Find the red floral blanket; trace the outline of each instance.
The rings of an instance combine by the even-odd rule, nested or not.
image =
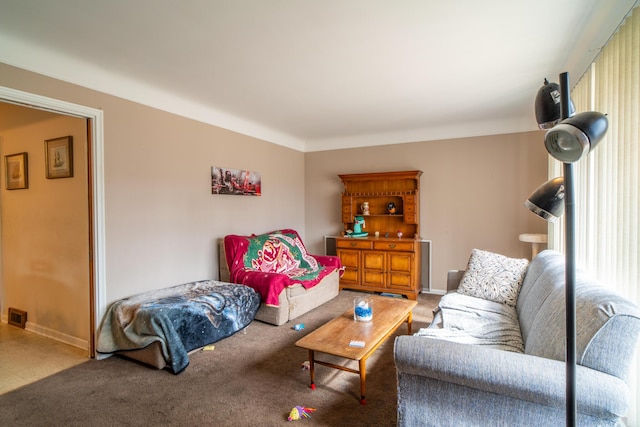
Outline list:
[[[244,236],[230,235],[224,237],[226,259],[229,265],[230,275],[230,280],[234,283],[244,284],[256,290],[261,296],[264,303],[275,307],[279,305],[278,295],[287,287],[300,284],[307,289],[313,287],[334,270],[342,268],[338,257],[312,255],[307,252],[305,247],[297,232],[291,229],[285,229],[259,235]]]

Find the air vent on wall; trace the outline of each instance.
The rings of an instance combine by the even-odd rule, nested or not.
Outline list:
[[[24,329],[26,324],[27,318],[27,312],[25,311],[9,307],[8,312],[8,323],[15,326],[20,327]]]

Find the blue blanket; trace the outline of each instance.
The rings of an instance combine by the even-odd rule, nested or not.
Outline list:
[[[188,352],[223,339],[246,327],[253,320],[260,305],[260,296],[252,289],[243,285],[224,283],[211,280],[203,280],[137,295],[114,302],[108,309],[102,322],[98,336],[97,351],[101,353],[112,353],[117,351],[142,349],[157,341],[161,344],[162,352],[169,368],[176,374],[182,372],[189,364]]]

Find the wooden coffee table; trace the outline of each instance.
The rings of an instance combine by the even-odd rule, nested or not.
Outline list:
[[[309,355],[311,388],[315,390],[314,376],[316,363],[322,365],[360,375],[361,404],[366,404],[365,396],[366,386],[366,362],[369,357],[402,323],[407,322],[408,334],[411,334],[412,316],[412,310],[417,305],[417,301],[373,295],[373,320],[369,322],[356,322],[353,317],[353,308],[297,341],[296,346],[308,349]],[[315,359],[315,351],[344,358],[359,361],[359,369],[357,370]],[[351,340],[364,341],[364,348],[350,346]]]

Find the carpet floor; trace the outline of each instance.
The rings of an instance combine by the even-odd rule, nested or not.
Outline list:
[[[190,365],[178,376],[164,370],[158,370],[124,358],[115,356],[104,360],[91,360],[13,391],[0,395],[0,425],[23,426],[172,426],[195,425],[230,426],[270,426],[291,425],[286,416],[295,405],[317,408],[310,418],[295,422],[301,425],[334,426],[396,426],[397,385],[393,356],[394,336],[407,333],[405,324],[370,357],[367,364],[367,405],[359,404],[359,377],[355,374],[316,365],[316,390],[309,388],[309,371],[301,367],[308,358],[308,352],[294,345],[298,339],[350,308],[354,297],[362,293],[344,290],[330,302],[280,327],[254,321],[244,330],[215,344],[213,350],[194,352],[190,357]],[[432,319],[432,310],[440,299],[437,295],[421,294],[414,312],[413,331],[427,326]],[[293,329],[294,323],[302,323],[306,326],[300,332]],[[323,356],[324,360],[344,363],[344,361]],[[348,367],[357,368],[357,362],[348,362]]]

